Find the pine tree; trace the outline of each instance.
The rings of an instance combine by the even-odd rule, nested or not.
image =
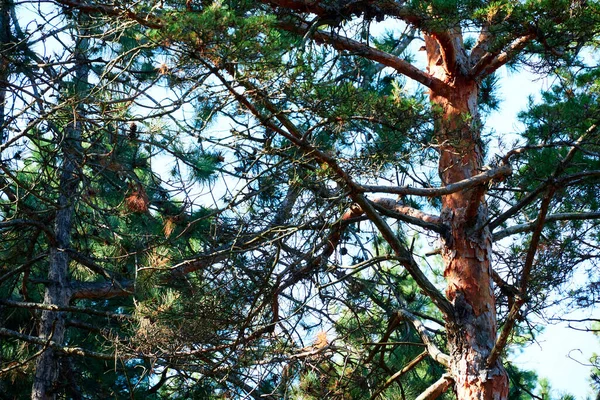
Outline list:
[[[89,124],[90,143],[107,149],[84,152],[104,173],[92,170],[105,215],[90,211],[84,226],[94,227],[99,219],[116,232],[81,253],[106,259],[104,270],[115,260],[129,272],[107,277],[96,268],[93,282],[71,282],[72,302],[117,313],[123,301],[135,322],[124,338],[104,342],[127,350],[108,354],[123,359],[120,394],[142,392],[173,397],[282,397],[375,398],[383,393],[402,398],[432,399],[451,388],[458,399],[506,399],[530,390],[533,377],[502,363],[507,344],[531,333],[528,317],[558,302],[572,306],[592,307],[597,297],[598,183],[597,70],[585,52],[593,51],[600,12],[596,2],[540,1],[516,2],[278,1],[169,2],[112,5],[58,0],[71,12],[97,19],[96,44],[110,47],[116,63],[89,57],[91,67],[106,68],[96,76],[101,88],[116,86],[133,100],[113,115],[105,109],[115,101],[97,102],[100,127]],[[502,143],[495,155],[484,125],[486,112],[499,105],[494,90],[499,82],[496,72],[503,67],[527,67],[542,76],[554,76],[557,84],[520,116],[527,126],[517,143]],[[2,223],[17,240],[23,240],[13,209],[23,210],[9,188],[30,188],[26,197],[41,197],[42,185],[54,193],[48,204],[60,204],[60,180],[55,179],[63,164],[58,163],[29,187],[12,178],[5,184],[6,209]],[[126,131],[135,138],[143,123],[154,134],[137,141],[148,144],[144,174],[120,160],[136,160],[122,144],[124,125],[146,108],[152,112]],[[158,178],[155,149],[169,154],[174,166],[168,183]],[[574,274],[589,272],[589,281],[562,297]],[[11,278],[31,283],[23,266],[12,261]],[[177,213],[175,196],[163,193],[176,182],[185,200]],[[382,37],[371,32],[383,20],[394,30]],[[151,375],[136,375],[134,365],[153,366]],[[2,335],[40,344],[12,329]],[[209,201],[194,203],[192,192],[205,194]],[[141,219],[113,211],[121,205]],[[62,144],[56,140],[49,149],[54,158]],[[96,235],[85,230],[80,240],[85,244]],[[509,376],[519,391],[509,391]],[[64,342],[52,347],[67,352]],[[17,161],[12,169],[25,172]],[[111,194],[123,203],[110,203]],[[128,148],[136,155],[142,146]],[[163,102],[162,96],[179,98]]]

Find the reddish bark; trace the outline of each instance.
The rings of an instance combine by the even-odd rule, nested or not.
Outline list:
[[[486,361],[495,343],[497,333],[495,303],[491,275],[491,235],[488,228],[477,228],[478,223],[487,220],[487,209],[484,199],[486,186],[480,185],[467,190],[456,192],[442,197],[442,221],[451,229],[442,251],[445,268],[444,273],[447,283],[446,295],[455,308],[455,319],[447,324],[450,355],[450,369],[455,381],[455,390],[458,399],[499,400],[506,399],[508,394],[508,378],[503,366],[498,361],[488,369]],[[479,121],[477,115],[477,102],[478,86],[477,82],[462,75],[460,65],[448,69],[447,53],[440,50],[443,44],[432,37],[427,37],[426,46],[429,62],[429,73],[448,83],[453,89],[450,96],[442,96],[432,90],[430,98],[438,113],[436,135],[440,155],[439,172],[442,184],[446,185],[473,177],[481,172],[483,161]]]

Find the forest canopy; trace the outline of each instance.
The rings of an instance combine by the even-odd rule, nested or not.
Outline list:
[[[211,1],[189,0],[55,0],[48,2],[0,0],[0,398],[288,399],[558,399],[547,382],[511,363],[506,355],[538,337],[541,321],[568,321],[576,328],[598,333],[598,318],[569,321],[570,311],[592,312],[600,300],[600,136],[599,2],[593,1],[531,0],[470,1],[312,0]],[[487,117],[523,92],[499,96],[503,68],[531,73],[551,84],[518,115],[523,128],[505,138],[486,123]],[[592,359],[591,389],[600,393],[599,360]]]

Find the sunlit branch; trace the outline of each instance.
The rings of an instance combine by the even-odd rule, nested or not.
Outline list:
[[[487,53],[482,56],[469,73],[470,76],[475,79],[480,79],[493,73],[499,68],[507,63],[521,50],[537,36],[533,32],[515,39],[506,50],[498,54],[491,53]]]
[[[443,235],[447,233],[447,228],[442,224],[439,216],[428,214],[414,208],[405,205],[401,202],[394,199],[386,198],[378,198],[371,201],[382,214],[402,221],[408,223],[425,228]]]
[[[361,186],[352,179],[345,170],[341,168],[337,162],[336,158],[316,148],[306,141],[302,132],[265,97],[249,82],[241,82],[249,93],[258,97],[257,101],[273,115],[265,116],[247,96],[234,89],[228,81],[216,68],[205,61],[201,60],[241,104],[245,107],[262,123],[267,127],[278,133],[296,145],[298,149],[308,156],[315,159],[321,163],[327,164],[339,181],[349,189],[349,196],[364,212],[379,230],[384,238],[401,260],[402,264],[413,277],[416,282],[448,318],[452,318],[453,307],[450,303],[429,280],[421,270],[409,251],[400,241],[390,227],[377,212],[369,201],[361,193]],[[287,130],[283,129],[272,122],[272,118],[278,119]]]
[[[470,60],[469,61],[470,65],[476,64],[484,54],[486,54],[489,48],[489,42],[493,35],[489,32],[490,23],[487,21],[483,21],[481,29],[477,41],[471,50],[469,56]]]
[[[385,383],[381,387],[377,389],[371,397],[371,400],[375,400],[379,395],[395,382],[408,372],[417,366],[421,361],[427,357],[428,353],[429,352],[425,351],[421,353],[400,370],[387,379]]]
[[[443,63],[447,71],[450,76],[455,76],[460,73],[464,75],[466,72],[466,66],[468,65],[467,56],[463,44],[463,38],[460,27],[455,27],[444,31],[431,33],[430,35],[438,44],[439,55],[442,57]]]
[[[578,213],[560,213],[548,215],[545,220],[546,224],[557,221],[569,221],[592,220],[600,219],[600,212],[584,212]],[[512,226],[493,234],[494,241],[500,240],[515,234],[530,232],[536,228],[536,222],[530,222],[532,223],[520,224]]]
[[[397,313],[399,317],[406,320],[410,322],[418,333],[420,337],[423,342],[427,347],[427,351],[430,357],[439,363],[448,368],[450,359],[449,356],[440,351],[438,347],[434,344],[432,339],[424,324],[413,314],[409,311],[405,309],[398,309]]]
[[[361,185],[361,189],[365,192],[386,193],[402,195],[410,195],[428,197],[437,197],[454,193],[497,179],[508,176],[512,174],[512,167],[509,165],[502,165],[502,166],[485,171],[470,178],[438,188],[419,188],[407,186],[387,186],[365,185]]]
[[[454,383],[454,379],[449,375],[445,374],[437,381],[417,397],[415,400],[434,400],[438,398],[442,394],[448,390],[450,386]]]
[[[420,83],[438,93],[443,94],[448,94],[451,89],[446,83],[417,68],[409,62],[402,59],[391,54],[369,46],[365,44],[335,33],[329,33],[318,30],[311,35],[311,39],[318,43],[328,44],[339,50],[345,50],[392,68],[398,72]],[[294,22],[281,22],[276,25],[282,29],[302,35],[306,34],[310,28],[307,24]]]

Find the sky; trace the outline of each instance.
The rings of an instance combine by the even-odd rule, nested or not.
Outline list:
[[[563,324],[546,326],[544,332],[538,336],[537,343],[532,343],[509,357],[519,368],[535,370],[541,378],[548,378],[556,396],[560,393],[570,393],[583,400],[593,395],[590,391],[589,380],[590,368],[580,363],[586,363],[594,352],[600,353],[600,339],[589,333],[574,331]],[[501,135],[506,143],[512,142],[511,137],[522,128],[517,121],[517,114],[526,108],[529,96],[537,96],[541,90],[549,88],[553,82],[548,79],[541,79],[525,71],[509,72],[504,68],[499,71],[500,81],[499,95],[502,100],[499,110],[489,115],[486,122],[486,127],[495,131],[497,135]],[[591,314],[573,314],[571,318],[591,317],[600,318],[600,312],[592,309]],[[379,28],[384,31],[387,26],[383,25]],[[501,153],[506,152],[499,149]]]
[[[570,393],[578,399],[594,398],[591,392],[589,383],[590,367],[580,364],[588,362],[593,353],[600,354],[600,337],[596,337],[588,332],[583,332],[568,328],[566,324],[546,325],[543,333],[537,337],[537,343],[528,344],[521,352],[513,354],[510,358],[517,366],[523,369],[535,370],[540,378],[547,378],[552,388],[552,396],[558,398],[560,394]],[[504,138],[508,138],[523,128],[517,120],[518,113],[526,108],[530,94],[534,99],[539,97],[539,91],[549,89],[553,82],[546,78],[542,79],[526,71],[511,72],[504,68],[499,71],[501,86],[498,93],[502,101],[500,109],[489,116],[486,122],[486,127],[493,130]],[[567,317],[572,319],[583,318],[600,318],[600,310],[595,309],[585,313],[581,312],[572,314]]]

